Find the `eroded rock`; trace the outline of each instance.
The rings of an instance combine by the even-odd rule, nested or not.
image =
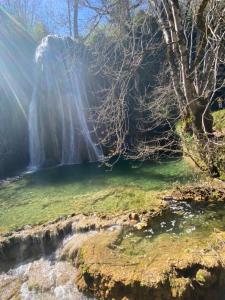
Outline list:
[[[145,300],[150,299],[165,300],[180,299],[184,300],[197,299],[212,300],[221,300],[225,292],[224,277],[225,279],[225,269],[221,264],[221,257],[225,257],[225,244],[218,241],[225,240],[225,232],[213,233],[213,234],[200,240],[196,236],[188,240],[186,237],[177,239],[170,239],[165,236],[161,236],[153,245],[145,246],[146,253],[141,253],[141,248],[136,249],[138,254],[132,253],[129,249],[129,245],[125,246],[121,246],[121,231],[100,233],[83,244],[78,254],[76,263],[79,271],[77,278],[77,284],[81,291],[91,293],[102,299],[127,299],[131,300],[140,299]],[[140,247],[137,243],[136,247]],[[215,255],[215,247],[217,252]]]

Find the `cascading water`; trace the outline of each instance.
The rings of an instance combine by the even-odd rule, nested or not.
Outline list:
[[[73,40],[67,37],[47,36],[42,41],[36,52],[35,60],[36,64],[36,74],[35,85],[29,111],[29,135],[30,169],[37,169],[45,165],[68,164],[75,164],[84,161],[98,161],[102,159],[102,153],[101,148],[94,143],[95,136],[90,133],[85,111],[88,107],[88,99],[85,86],[84,71],[82,63],[75,58],[75,44]]]

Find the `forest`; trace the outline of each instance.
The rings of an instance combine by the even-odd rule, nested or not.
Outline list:
[[[0,0],[0,300],[39,300],[43,299],[66,300],[99,299],[132,300],[225,300],[225,58],[225,2],[220,0]]]

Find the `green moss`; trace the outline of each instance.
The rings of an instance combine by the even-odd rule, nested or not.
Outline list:
[[[161,234],[153,242],[146,238],[137,239],[135,243],[135,253],[130,237],[125,236],[121,244],[117,244],[118,240],[121,240],[121,236],[120,231],[116,232],[101,232],[88,240],[81,247],[84,255],[79,263],[79,270],[82,270],[82,265],[88,265],[88,272],[93,278],[97,278],[96,285],[98,292],[102,287],[101,282],[104,282],[104,287],[108,280],[110,282],[109,289],[114,286],[113,282],[121,282],[125,286],[129,286],[135,283],[155,289],[168,283],[174,298],[182,298],[189,288],[197,278],[207,287],[214,283],[216,278],[212,277],[209,272],[200,271],[196,276],[193,276],[193,270],[199,265],[206,269],[217,267],[220,265],[220,255],[215,255],[214,246],[218,244],[218,253],[224,256],[224,248],[222,244],[218,242],[220,238],[224,237],[224,233],[201,235],[189,234],[174,236],[170,233]],[[188,274],[184,277],[179,275],[179,270]],[[186,253],[186,248],[190,248],[190,252]],[[207,255],[201,255],[201,253],[207,253]],[[103,279],[100,283],[98,279]],[[112,243],[115,247],[111,247]]]
[[[214,128],[216,131],[223,132],[225,131],[225,109],[221,110],[220,110],[213,113],[214,123]]]
[[[182,119],[176,123],[176,132],[180,137],[184,154],[188,157],[192,159],[203,171],[209,172],[209,165],[210,157],[206,155],[204,161],[202,158],[205,151],[205,146],[201,144],[195,136],[188,133],[184,131],[185,123]],[[225,146],[224,148],[225,138],[224,136],[225,132],[225,110],[221,110],[219,111],[213,112],[214,127],[215,133],[215,137],[217,140],[213,150],[214,155],[214,163],[218,169],[220,173],[220,179],[225,181]]]

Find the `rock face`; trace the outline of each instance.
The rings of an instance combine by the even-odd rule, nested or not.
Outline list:
[[[130,214],[124,215],[120,215],[113,217],[90,215],[77,214],[79,215],[71,215],[66,218],[63,217],[51,222],[44,224],[33,226],[28,225],[14,232],[4,234],[0,236],[0,271],[6,271],[18,264],[26,260],[39,258],[43,255],[48,255],[57,249],[65,237],[71,234],[75,233],[93,231],[111,228],[117,228],[123,226],[134,226],[138,221],[133,222],[130,218]],[[71,260],[75,259],[81,245],[86,239],[90,239],[88,234],[81,237],[79,242],[77,242],[77,238],[69,242],[63,250],[60,257],[64,260]],[[153,216],[155,217],[161,213],[161,209],[149,212],[144,212],[141,214],[135,214],[141,222],[148,222]]]
[[[53,224],[45,225],[33,228],[28,228],[19,232],[14,233],[6,237],[0,237],[0,271],[6,271],[17,264],[25,261],[29,259],[33,259],[38,258],[43,255],[48,255],[52,253],[57,248],[64,237],[72,232],[72,220],[68,219],[69,220],[62,220],[61,222],[57,222]]]
[[[27,121],[28,105],[31,99],[32,89],[33,57],[36,46],[34,41],[30,35],[20,26],[20,24],[0,8],[0,37],[1,35],[0,44],[0,104],[0,134],[1,138],[0,145],[0,177],[6,176],[10,172],[22,167],[26,165],[28,160],[28,126]]]
[[[201,300],[220,300],[224,299],[225,287],[225,268],[221,263],[225,254],[224,240],[225,236],[224,233],[213,234],[210,239],[203,241],[196,239],[182,239],[175,241],[160,239],[156,248],[154,249],[149,248],[145,255],[136,256],[125,253],[120,245],[121,235],[121,231],[100,233],[83,244],[77,256],[77,265],[79,272],[77,279],[77,284],[80,290],[86,293],[91,293],[102,299],[114,299],[118,300],[125,299],[134,300],[138,299],[147,300],[151,299],[164,300],[188,300],[192,299]]]
[[[99,217],[92,215],[93,216],[77,215],[72,215],[67,218],[63,218],[41,225],[30,227],[32,226],[26,226],[18,231],[3,235],[0,235],[0,271],[6,271],[18,264],[26,260],[39,258],[43,255],[49,255],[58,247],[65,237],[76,232],[85,232],[103,229],[116,225],[129,225],[129,217],[120,216],[112,218]],[[71,259],[75,257],[79,247],[83,241],[81,238],[80,243],[76,243],[75,247],[73,242],[68,243],[67,247],[63,251],[61,255],[63,259]],[[83,238],[87,239],[88,235]]]
[[[64,299],[69,300],[79,299],[80,300],[89,300],[79,292],[75,284],[76,269],[69,262],[60,260],[60,255],[61,247],[50,256],[43,257],[37,260],[25,262],[11,269],[6,273],[0,273],[0,300],[33,299],[60,300]],[[73,242],[82,240],[87,233],[82,233],[73,235]],[[65,245],[68,241],[66,238]]]

